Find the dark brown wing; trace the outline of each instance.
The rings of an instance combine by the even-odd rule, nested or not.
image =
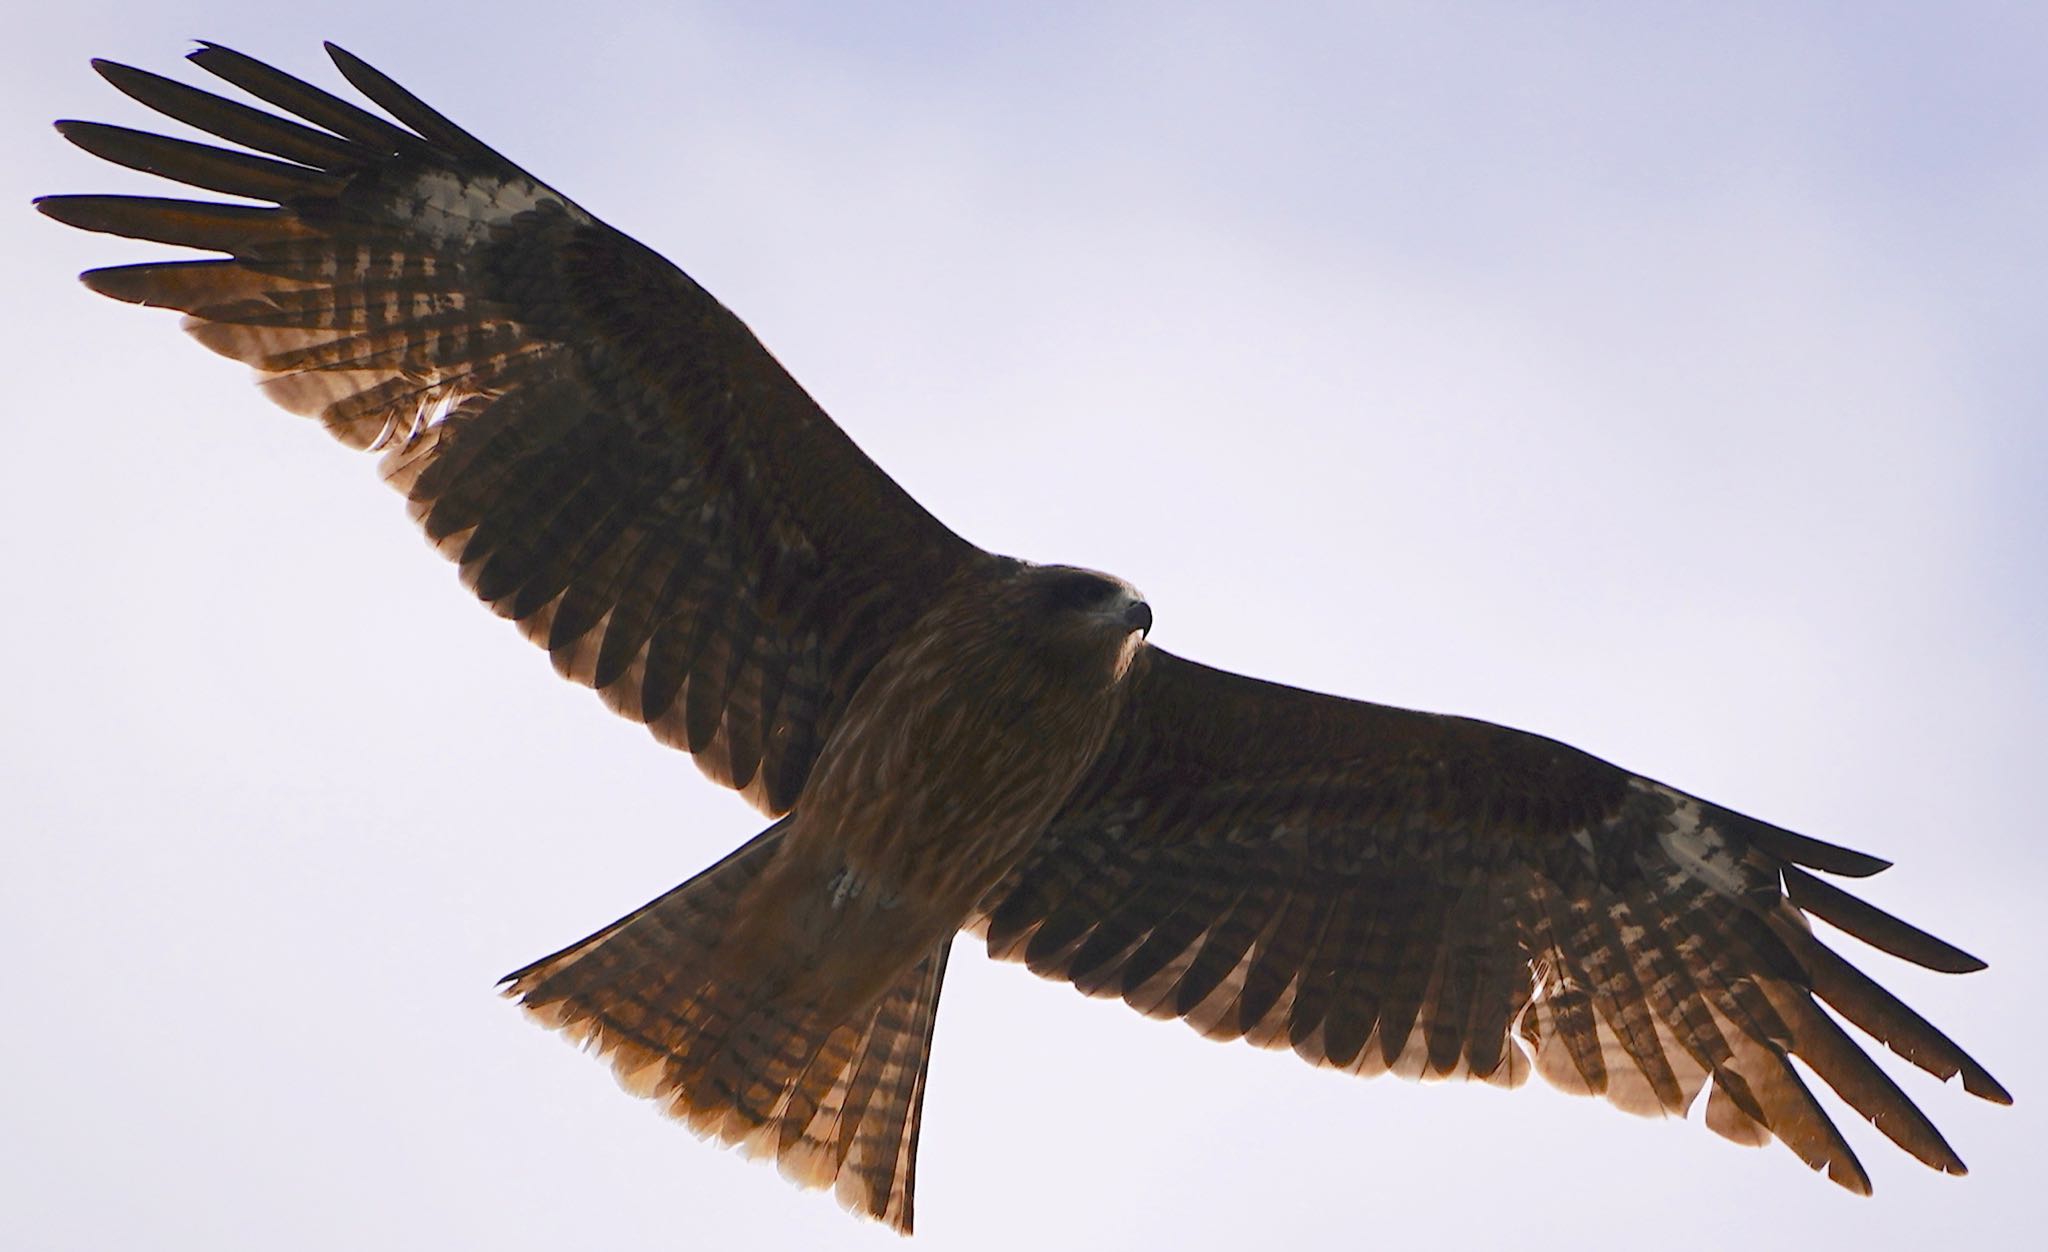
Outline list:
[[[1996,1102],[2010,1099],[1996,1081],[1942,1034],[1815,939],[1801,910],[1919,965],[1961,973],[1982,963],[1815,878],[1802,867],[1862,877],[1887,863],[1718,808],[1553,741],[1481,722],[1342,700],[1228,674],[1150,648],[1113,743],[1026,861],[985,901],[983,923],[991,953],[1160,1017],[1182,1017],[1210,1037],[1292,1048],[1311,1062],[1362,1072],[1520,1084],[1532,1069],[1567,1091],[1602,1095],[1630,1112],[1684,1114],[1711,1080],[1707,1125],[1739,1143],[1781,1138],[1810,1165],[1855,1191],[1868,1191],[1868,1177],[1786,1058],[1796,1056],[1904,1149],[1935,1168],[1961,1174],[1964,1166],[1918,1109],[1816,1003],[1817,999],[1921,1067]]]
[[[329,45],[340,71],[400,126],[229,50],[206,45],[191,60],[299,119],[253,109],[136,69],[96,62],[110,83],[153,108],[262,156],[92,123],[59,123],[67,138],[102,158],[257,205],[109,196],[48,197],[42,211],[74,226],[226,254],[228,258],[133,265],[88,272],[88,285],[119,300],[184,309],[187,329],[212,349],[257,367],[270,396],[291,411],[317,416],[347,445],[383,451],[383,471],[478,595],[549,651],[559,668],[772,813],[788,809],[845,701],[873,662],[949,580],[986,558],[924,511],[854,446],[733,315],[673,266],[539,182],[354,57]]]

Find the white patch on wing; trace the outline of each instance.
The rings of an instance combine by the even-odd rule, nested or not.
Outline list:
[[[502,179],[488,176],[469,178],[450,171],[432,169],[417,176],[409,189],[409,203],[402,201],[405,211],[401,214],[418,233],[436,241],[472,246],[486,242],[492,229],[520,213],[551,203],[561,205],[575,220],[588,222],[588,216],[550,188],[526,179]]]
[[[1679,869],[1667,878],[1667,886],[1676,891],[1690,882],[1701,882],[1723,895],[1740,895],[1746,888],[1738,857],[1721,834],[1706,824],[1701,804],[1692,798],[1655,787],[1673,802],[1669,828],[1658,835],[1659,844]],[[1637,782],[1638,787],[1654,787],[1654,784]]]

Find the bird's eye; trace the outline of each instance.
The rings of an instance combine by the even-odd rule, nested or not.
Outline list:
[[[1101,604],[1118,590],[1117,585],[1099,575],[1083,571],[1060,572],[1046,580],[1043,592],[1047,606],[1054,611],[1081,611]]]

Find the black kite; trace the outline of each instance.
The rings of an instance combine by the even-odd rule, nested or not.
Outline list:
[[[1685,1114],[1704,1088],[1706,1125],[1743,1144],[1775,1138],[1848,1189],[1868,1191],[1864,1169],[1788,1060],[1795,1056],[1904,1150],[1938,1170],[1964,1172],[1937,1130],[1819,1003],[1929,1072],[2002,1103],[2005,1090],[1949,1039],[1813,937],[1807,914],[1923,967],[1961,973],[1982,963],[1810,873],[1869,876],[1887,863],[1729,811],[1544,738],[1480,722],[1313,694],[1205,667],[1146,644],[1151,609],[1119,578],[993,556],[948,531],[866,458],[731,313],[664,259],[605,225],[346,52],[328,49],[344,77],[390,116],[375,115],[228,49],[206,44],[191,60],[292,117],[245,106],[133,68],[97,63],[117,89],[246,153],[81,121],[59,129],[93,155],[252,204],[107,196],[46,197],[41,210],[71,225],[223,255],[90,271],[87,285],[119,300],[178,308],[201,343],[257,368],[272,399],[381,457],[383,473],[478,596],[548,651],[557,667],[780,820],[712,869],[600,932],[506,980],[531,1014],[609,1057],[621,1081],[705,1133],[778,1159],[787,1174],[907,1231],[928,1043],[949,945],[962,927],[983,933],[991,953],[1149,1013],[1351,1071],[1519,1084],[1531,1073],[1638,1113]]]

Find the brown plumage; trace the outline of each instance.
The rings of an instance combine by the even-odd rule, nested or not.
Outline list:
[[[1151,611],[1121,579],[989,555],[945,529],[863,456],[739,322],[685,275],[509,162],[356,58],[330,48],[342,73],[387,119],[211,44],[193,61],[290,116],[242,105],[135,69],[99,63],[110,83],[150,107],[251,151],[239,152],[92,123],[59,123],[68,138],[100,157],[256,205],[110,196],[46,197],[42,211],[72,225],[220,254],[90,272],[86,283],[115,299],[178,308],[206,346],[256,367],[271,398],[382,458],[383,473],[477,595],[549,652],[556,666],[781,820],[708,872],[506,982],[534,1017],[608,1056],[621,1082],[714,1138],[772,1157],[798,1182],[834,1186],[849,1206],[908,1231],[928,1044],[952,935],[981,931],[992,953],[1145,1012],[1357,1072],[1520,1084],[1530,1073],[1637,1113],[1684,1115],[1704,1090],[1706,1125],[1741,1144],[1778,1139],[1847,1188],[1869,1190],[1861,1164],[1789,1061],[1795,1056],[1897,1145],[1938,1170],[1964,1171],[1933,1125],[1820,1005],[1931,1073],[2001,1103],[2005,1090],[1953,1043],[1811,934],[1808,913],[1906,961],[1958,973],[1982,963],[1809,873],[1867,876],[1886,863],[1721,808],[1549,740],[1483,723],[1316,695],[1206,668],[1144,644]]]

